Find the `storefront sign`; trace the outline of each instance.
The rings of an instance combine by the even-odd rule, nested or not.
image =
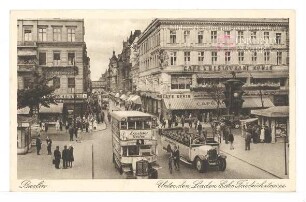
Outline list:
[[[124,140],[127,139],[131,140],[134,139],[152,139],[152,131],[150,130],[121,130],[120,133],[120,139]]]
[[[196,102],[196,105],[201,106],[216,106],[217,105],[215,101],[211,100],[203,100],[205,101],[200,101]]]
[[[78,75],[78,68],[76,67],[59,67],[55,66],[57,67],[44,67],[43,69],[45,73],[49,76],[53,76],[70,75]]]
[[[159,98],[163,98],[167,99],[172,98],[191,98],[191,94],[160,94],[156,96]]]
[[[56,95],[56,98],[59,99],[74,99],[74,95],[76,99],[87,99],[87,94],[64,94],[62,95]]]
[[[272,65],[191,65],[189,66],[185,66],[183,67],[183,71],[188,72],[216,72],[227,71],[231,72],[232,71],[272,71]]]

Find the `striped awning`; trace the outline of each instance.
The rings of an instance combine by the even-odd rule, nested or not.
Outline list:
[[[277,107],[273,107],[265,109],[256,110],[252,110],[251,113],[252,114],[260,116],[268,117],[281,118],[289,117],[289,106],[275,106]]]
[[[63,111],[63,103],[60,103],[56,104],[50,104],[50,105],[49,109],[48,107],[41,106],[39,110],[39,113],[54,113],[52,114],[56,113],[61,114]]]
[[[212,99],[175,99],[171,98],[173,99],[164,99],[164,103],[166,108],[170,110],[182,110],[186,109],[189,110],[208,109],[216,109],[217,107],[217,102]],[[221,108],[225,108],[225,106],[222,102],[219,107]]]
[[[270,99],[266,97],[262,98],[262,102],[260,97],[243,97],[244,100],[242,108],[262,108],[262,107],[266,108],[270,107],[274,107],[274,105]]]

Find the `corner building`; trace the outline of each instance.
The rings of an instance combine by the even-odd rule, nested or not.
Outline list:
[[[194,92],[193,88],[220,83],[232,77],[232,72],[235,72],[236,78],[245,82],[246,87],[242,113],[249,113],[251,109],[270,107],[276,105],[288,105],[289,75],[289,24],[288,19],[250,19],[154,19],[139,37],[138,44],[140,52],[139,57],[139,88],[142,98],[145,111],[158,115],[190,113],[215,113],[216,103],[206,92]],[[271,86],[260,90],[260,86]],[[223,104],[220,108],[226,108]]]
[[[74,109],[77,115],[83,115],[86,110],[86,103],[87,95],[90,91],[91,84],[90,77],[90,59],[87,55],[86,44],[84,41],[85,29],[83,19],[20,19],[17,24],[18,34],[17,52],[18,60],[17,64],[18,82],[18,89],[30,88],[32,80],[32,72],[37,71],[44,74],[49,78],[53,78],[48,85],[56,87],[55,93],[57,97],[57,102],[62,104],[55,106],[51,106],[49,112],[55,111],[64,112],[60,116],[72,115]],[[54,117],[48,122],[56,121],[58,117]],[[75,93],[76,98],[73,97]],[[54,107],[57,109],[52,109]]]

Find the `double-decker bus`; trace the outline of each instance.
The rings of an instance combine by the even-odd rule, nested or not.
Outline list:
[[[157,152],[156,127],[156,117],[149,114],[138,111],[114,111],[111,113],[112,121],[112,136],[113,158],[113,163],[115,164],[115,168],[119,170],[120,174],[126,174],[127,178],[139,178],[144,179],[149,178],[156,179],[158,176],[158,172],[159,166],[157,163],[157,157],[156,150]]]

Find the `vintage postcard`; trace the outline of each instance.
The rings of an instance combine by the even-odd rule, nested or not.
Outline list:
[[[295,121],[295,12],[291,10],[72,10],[37,10],[33,11],[11,11],[10,32],[10,53],[11,167],[11,191],[167,191],[249,191],[272,192],[295,191],[296,142]]]

